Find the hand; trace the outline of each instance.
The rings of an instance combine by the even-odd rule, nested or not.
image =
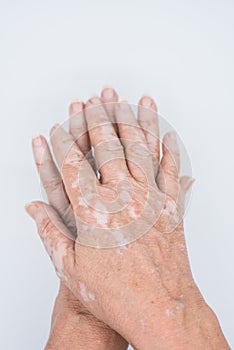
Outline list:
[[[179,192],[178,162],[173,160],[168,168],[162,159],[162,169],[166,186],[162,187],[160,180],[160,172],[157,167],[158,161],[151,162],[149,139],[138,126],[127,103],[115,105],[115,112],[121,144],[99,100],[95,98],[90,100],[88,106],[94,104],[95,108],[86,108],[85,113],[91,143],[95,149],[95,156],[101,166],[101,184],[78,146],[73,144],[62,167],[62,174],[65,187],[72,204],[79,233],[75,243],[69,238],[70,232],[63,224],[54,209],[40,202],[35,202],[28,206],[28,212],[36,220],[40,235],[52,259],[58,274],[74,293],[93,314],[118,332],[138,349],[172,348],[181,349],[228,348],[214,315],[203,299],[193,280],[188,261],[181,218],[181,206],[176,204]],[[121,228],[135,221],[140,218],[140,230],[137,235],[144,235],[122,249],[96,249],[80,244],[85,242],[94,245],[99,241],[96,232],[110,233],[101,238],[101,244],[109,246],[135,237],[133,232],[125,231]],[[68,143],[69,135],[57,127],[53,144]],[[110,141],[115,157],[108,162],[109,153],[97,148],[105,141]],[[128,203],[124,210],[120,210],[127,197],[119,196],[122,201],[115,200],[116,188],[119,184],[119,193],[131,192],[131,201],[127,198]],[[169,143],[175,144],[175,138],[168,134],[163,147],[165,160]],[[91,189],[94,184],[96,189],[89,198],[83,191],[86,187]],[[105,208],[105,213],[98,211],[97,198]],[[108,208],[113,201],[117,210]],[[144,117],[139,109],[139,123]],[[136,142],[141,149],[130,146]],[[80,176],[85,168],[86,178]],[[154,176],[159,173],[157,183]],[[102,124],[108,129],[105,133]],[[97,227],[94,233],[93,224]],[[147,206],[147,212],[142,211]],[[90,205],[87,209],[87,200]],[[203,324],[199,323],[202,317]],[[209,337],[213,338],[208,342]]]
[[[66,286],[65,283],[61,282],[59,291],[53,312],[50,336],[45,350],[60,349],[67,350],[76,349],[105,350],[103,349],[123,350],[128,347],[127,342],[117,333],[102,322],[95,318],[73,294]],[[42,183],[46,191],[49,202],[53,208],[57,211],[66,225],[76,237],[76,229],[73,212],[69,201],[65,192],[60,174],[54,162],[45,138],[39,135],[33,138],[32,146],[35,160]],[[80,113],[84,106],[82,102],[77,100],[72,103],[69,108],[70,120],[70,133],[73,138],[76,138],[77,126],[79,131],[84,131],[86,127],[84,119],[79,120]],[[118,99],[116,92],[111,99],[108,94],[109,89],[104,89],[102,93],[102,99],[105,104]],[[79,145],[83,151],[89,147],[88,135],[87,134],[79,140]],[[57,156],[59,157],[61,149],[57,149]],[[81,125],[77,125],[80,121]],[[94,161],[90,158],[90,162]]]

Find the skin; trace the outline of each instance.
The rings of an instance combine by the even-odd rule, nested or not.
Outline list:
[[[61,280],[59,291],[55,303],[52,318],[50,335],[45,350],[60,349],[71,350],[88,348],[98,350],[112,349],[121,350],[127,349],[128,343],[116,332],[92,315],[81,302],[77,299]],[[50,204],[56,209],[63,221],[70,230],[76,237],[76,230],[74,216],[62,182],[60,173],[52,157],[47,141],[43,136],[38,135],[32,139],[33,152],[36,165]],[[78,144],[85,154],[90,150],[90,145],[88,135],[85,131],[86,129],[85,119],[79,117],[84,115],[80,112],[85,108],[83,102],[79,100],[74,100],[69,107],[69,113],[70,117],[69,124],[69,131],[74,140],[79,136],[81,129],[84,136],[79,137]],[[109,89],[104,89],[102,93],[102,99],[103,103],[109,103],[119,100],[115,91],[111,89],[112,93],[111,95]],[[57,151],[57,157],[60,158],[60,148]],[[93,165],[93,159],[89,158],[90,163]],[[111,113],[110,109],[107,113]],[[64,152],[63,150],[61,158]]]
[[[216,316],[205,302],[192,277],[186,249],[182,219],[184,190],[186,179],[180,179],[178,174],[179,162],[178,151],[171,158],[170,147],[176,148],[175,134],[168,134],[164,139],[162,162],[159,167],[159,151],[157,137],[151,137],[157,134],[152,122],[148,123],[153,133],[144,132],[140,127],[145,117],[139,107],[138,121],[132,118],[132,112],[126,102],[115,105],[115,116],[118,122],[118,133],[121,139],[121,144],[109,118],[97,97],[89,100],[85,112],[85,119],[88,127],[91,144],[95,147],[95,159],[100,166],[101,182],[97,178],[90,163],[86,160],[79,144],[73,144],[68,153],[59,158],[56,153],[60,143],[71,146],[71,140],[68,134],[57,127],[52,130],[55,136],[52,143],[55,156],[59,164],[65,158],[62,168],[62,179],[74,213],[76,226],[80,228],[78,237],[74,240],[71,235],[72,229],[67,227],[53,207],[41,202],[34,202],[27,206],[27,210],[37,223],[39,234],[53,262],[58,275],[64,283],[92,314],[117,332],[137,349],[230,349],[222,333]],[[113,230],[132,221],[132,212],[136,214],[135,218],[141,216],[141,228],[144,233],[140,238],[120,248],[97,249],[81,244],[82,239],[97,243],[96,230],[106,230],[113,235]],[[132,190],[132,198],[126,209],[110,213],[109,207],[115,198],[116,188],[124,179]],[[83,184],[93,190],[88,208],[80,199],[85,194],[81,191]],[[94,212],[97,204],[97,192],[108,213]],[[105,148],[98,147],[109,140],[112,145],[112,155],[105,153]],[[82,173],[82,166],[87,177],[82,178],[82,184],[76,181],[78,173]],[[143,204],[150,204],[150,210],[142,215]],[[132,233],[122,230],[122,236],[130,240]],[[117,237],[112,237],[111,242],[105,236],[101,243],[108,245]],[[128,147],[135,141],[140,147],[136,155],[136,147]],[[147,226],[153,214],[155,219],[151,227]],[[146,201],[145,196],[146,192],[150,194]],[[104,124],[108,132],[103,132]],[[115,200],[117,208],[119,203]],[[92,226],[96,227],[95,233]]]
[[[112,330],[106,325],[94,317],[74,296],[62,281],[61,282],[53,313],[50,336],[46,348],[47,350],[63,346],[64,349],[73,348],[82,348],[88,345],[90,349],[104,349],[109,346],[113,349],[125,349],[128,345],[126,341],[117,333]],[[63,219],[63,221],[72,232],[76,231],[73,214],[71,211],[70,204],[66,195],[60,174],[54,162],[50,152],[49,147],[44,137],[40,136],[35,136],[32,143],[34,157],[39,173],[50,203],[58,212]],[[80,100],[74,100],[69,109],[70,119],[70,133],[75,140],[80,134],[80,130],[85,133],[77,140],[79,146],[85,155],[90,149],[90,144],[88,136],[86,132],[85,118],[79,118],[84,115],[80,113],[85,105]],[[113,120],[114,111],[111,102],[118,102],[118,96],[115,90],[111,88],[106,88],[102,90],[101,98],[110,120]],[[155,140],[146,133],[152,153],[155,154],[155,159],[159,159],[159,137]],[[146,106],[156,110],[156,106],[152,98],[146,97],[141,99],[139,103],[144,102]],[[191,179],[184,177],[181,182],[181,187],[184,193],[192,183]],[[158,123],[157,118],[153,118],[151,126],[157,131],[158,129]],[[164,160],[171,161],[164,151]],[[58,148],[56,157],[61,158],[60,151]],[[89,158],[90,164],[94,166],[94,160]],[[141,118],[142,126],[147,127],[144,123],[144,119]],[[144,118],[149,120],[149,116],[145,115]],[[147,109],[144,113],[147,114]]]

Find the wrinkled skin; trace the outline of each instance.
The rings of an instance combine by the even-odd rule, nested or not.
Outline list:
[[[53,312],[50,335],[46,346],[46,350],[58,349],[69,350],[79,350],[85,348],[99,350],[111,349],[122,350],[127,348],[128,344],[118,333],[111,329],[105,324],[93,316],[73,294],[62,281],[61,281]],[[47,143],[44,137],[38,135],[33,138],[32,146],[35,160],[40,176],[43,185],[50,203],[57,211],[63,219],[63,222],[76,234],[76,229],[73,214],[63,186],[61,177],[52,157]],[[79,132],[87,128],[82,117],[79,121],[80,112],[84,106],[80,100],[76,100],[71,103],[69,110],[70,118],[69,122],[70,126],[70,133],[74,140]],[[103,103],[108,103],[112,101],[117,101],[118,97],[115,91],[111,89],[113,92],[111,98],[109,88],[102,91],[102,99]],[[89,150],[90,147],[87,133],[83,135],[78,141],[81,148],[84,152]],[[57,153],[58,159],[61,151],[58,148]],[[91,158],[89,162],[94,162]]]
[[[109,116],[98,97],[94,97],[86,103],[85,116],[90,141],[95,150],[95,155],[101,175],[101,182],[97,178],[91,163],[85,159],[85,152],[78,142],[72,144],[71,136],[57,126],[52,129],[52,145],[56,159],[61,166],[63,183],[73,210],[75,222],[69,208],[65,213],[71,218],[70,225],[64,225],[64,217],[54,210],[53,206],[38,202],[31,203],[26,209],[37,223],[39,234],[52,260],[59,277],[88,311],[119,334],[137,349],[229,349],[220,329],[217,319],[205,302],[192,277],[186,249],[182,219],[184,190],[181,184],[189,180],[179,178],[179,158],[177,149],[172,157],[169,150],[176,147],[175,136],[170,133],[164,137],[163,157],[159,168],[159,148],[158,144],[156,121],[148,123],[151,132],[143,131],[141,121],[146,119],[144,114],[139,108],[138,122],[134,119],[130,108],[126,102],[114,105],[114,112],[118,125],[118,135],[109,120]],[[131,200],[120,197],[122,183],[127,184],[123,191],[131,193]],[[135,238],[135,233],[126,229],[128,223],[133,223],[133,227],[140,230]],[[129,139],[141,146],[139,150],[134,147],[129,147]],[[111,142],[111,148],[101,147],[106,141]],[[73,239],[72,232],[78,226],[78,235]],[[91,246],[99,245],[109,248],[98,249]],[[64,154],[60,151],[62,143]],[[119,247],[114,248],[113,243]]]

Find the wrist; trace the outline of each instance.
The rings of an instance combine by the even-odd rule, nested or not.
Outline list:
[[[200,300],[197,305],[192,304],[188,305],[176,315],[169,309],[165,309],[167,316],[164,320],[159,321],[158,317],[151,316],[150,320],[145,318],[144,322],[138,322],[137,328],[129,341],[136,350],[146,350],[165,349],[182,350],[186,349],[195,350],[220,350],[231,350],[223,334],[217,318],[212,309],[206,304],[204,300]],[[175,308],[179,307],[177,301],[175,304]],[[158,310],[155,310],[155,315],[158,315]]]
[[[45,350],[58,350],[62,349],[66,350],[68,349],[81,350],[85,349],[94,350],[109,350],[110,348],[114,350],[127,350],[128,344],[120,335],[97,319],[93,315],[80,312],[72,313],[66,309],[55,321],[52,327],[48,342],[46,346]]]
[[[87,349],[92,350],[109,350],[110,348],[114,350],[125,350],[128,346],[127,342],[117,333],[106,325],[106,324],[100,321],[87,311],[87,310],[79,300],[77,300],[67,287],[61,282],[59,292],[56,299],[52,318],[51,331],[45,350],[59,350],[61,349],[66,350],[70,349],[79,350]]]

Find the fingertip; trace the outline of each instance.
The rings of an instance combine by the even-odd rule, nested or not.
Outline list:
[[[112,85],[110,84],[104,84],[102,88],[102,90],[109,88],[114,89]]]
[[[175,131],[171,131],[167,132],[164,136],[164,138],[174,140],[177,138],[177,135]]]
[[[38,133],[37,133],[32,136],[32,140],[36,139],[42,135]]]
[[[54,136],[53,135],[60,126],[60,124],[59,123],[55,123],[50,130],[50,137]]]
[[[34,135],[32,139],[32,148],[35,162],[38,168],[41,164],[45,155],[45,154],[47,143],[46,139],[41,135],[39,134],[35,135]]]
[[[99,100],[99,95],[97,93],[93,93],[90,95],[90,99],[98,98]]]
[[[183,176],[182,178],[181,176],[180,183],[181,187],[186,191],[193,185],[196,180],[197,179],[187,176]]]
[[[44,142],[44,137],[40,134],[36,134],[32,136],[32,142],[33,146],[38,147],[39,147],[43,146]]]
[[[84,104],[82,100],[78,99],[75,99],[70,103],[69,108],[69,114],[71,117],[79,113],[83,110]]]
[[[195,178],[190,178],[191,185],[193,185],[196,180]]]
[[[83,103],[83,101],[82,100],[78,98],[74,98],[71,102],[71,104],[79,103]]]
[[[101,104],[101,100],[98,94],[92,94],[88,100],[87,101],[85,105],[87,107],[89,107],[93,105],[97,105]]]
[[[36,206],[35,202],[29,202],[31,203],[26,203],[25,206],[25,210],[34,220],[36,215],[37,210],[37,206]]]
[[[124,98],[123,98],[119,100],[119,104],[118,102],[115,107],[117,108],[117,110],[123,111],[127,111],[129,108],[128,100]]]
[[[140,99],[138,103],[140,106],[148,108],[151,108],[157,111],[157,106],[154,100],[150,95],[146,94],[144,94]]]
[[[110,86],[106,86],[105,88],[104,86],[101,92],[101,97],[105,100],[110,100],[114,98],[116,94],[114,89]]]
[[[178,144],[177,137],[177,133],[174,131],[170,131],[166,133],[163,138],[163,146],[166,146],[166,151],[167,149],[172,152],[173,152],[175,147],[177,150]]]
[[[28,211],[28,210],[31,205],[31,203],[26,203],[24,207],[26,211],[27,213]]]

